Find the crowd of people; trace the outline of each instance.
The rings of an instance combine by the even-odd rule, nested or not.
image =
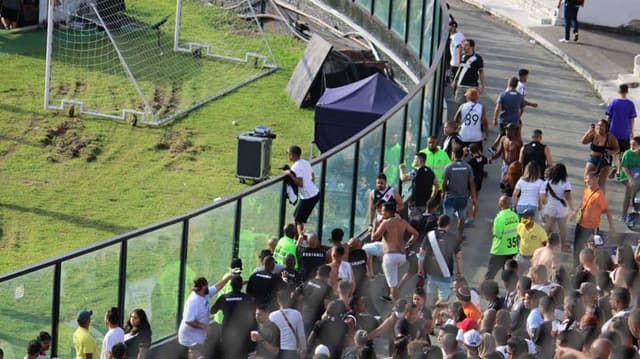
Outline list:
[[[522,135],[525,107],[539,107],[527,94],[528,70],[519,69],[499,96],[490,121],[487,109],[479,101],[485,87],[482,55],[475,52],[475,41],[464,36],[453,18],[449,23],[450,83],[457,108],[451,121],[443,122],[444,138],[430,137],[426,147],[416,153],[411,167],[398,165],[398,180],[412,184],[408,200],[389,184],[384,173],[378,175],[368,197],[369,235],[345,239],[342,229],[332,229],[326,247],[316,233],[305,232],[305,224],[320,197],[312,168],[297,145],[288,149],[291,166],[284,169],[296,206],[293,222],[285,226],[281,239],[272,239],[259,255],[260,266],[245,272],[241,258],[231,260],[229,272],[213,284],[205,277],[195,278],[185,305],[177,337],[181,348],[177,358],[374,358],[387,355],[393,358],[504,358],[640,358],[640,247],[612,239],[616,226],[606,195],[607,182],[617,180],[626,186],[620,221],[631,228],[639,219],[635,195],[640,189],[640,136],[634,136],[635,105],[627,98],[628,86],[619,86],[620,97],[609,104],[603,119],[589,126],[580,141],[590,149],[583,174],[585,189],[578,201],[574,201],[566,165],[555,161],[540,129],[533,130],[529,141]],[[122,329],[118,307],[104,313],[105,336],[100,350],[90,329],[92,312],[84,309],[77,314],[78,329],[72,334],[77,358],[145,358],[152,342],[151,326],[143,309],[133,309]],[[492,237],[483,281],[475,288],[464,278],[463,247],[468,244],[464,229],[474,222],[480,208],[479,193],[484,189],[485,165],[499,160],[500,194],[492,224]],[[44,358],[52,336],[43,332],[28,346],[26,358]],[[600,229],[603,214],[607,219],[609,240],[606,244]],[[378,275],[384,276],[385,288],[381,294],[374,286]],[[496,139],[489,142],[490,122],[499,129]],[[393,303],[389,315],[377,311],[385,303]],[[571,222],[576,226],[572,237],[569,230]],[[416,283],[408,292],[408,283]]]

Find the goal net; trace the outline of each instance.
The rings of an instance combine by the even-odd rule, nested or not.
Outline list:
[[[235,0],[228,5],[199,0],[109,0],[50,0],[48,17],[47,46],[45,89],[45,108],[158,126],[183,115],[189,111],[277,70],[277,64],[250,0]]]

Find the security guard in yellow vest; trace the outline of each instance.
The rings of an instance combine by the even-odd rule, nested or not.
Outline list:
[[[500,209],[493,222],[493,237],[490,254],[488,269],[484,279],[493,279],[499,270],[504,266],[505,262],[514,257],[518,252],[518,242],[517,227],[519,223],[519,218],[517,214],[510,209],[510,198],[504,195],[500,197],[498,204]]]

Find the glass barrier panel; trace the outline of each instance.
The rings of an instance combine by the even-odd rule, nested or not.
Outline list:
[[[153,334],[152,340],[158,340],[166,336],[176,333],[175,321],[176,322],[181,240],[183,226],[181,222],[129,240],[128,239],[127,250],[126,287],[125,302],[125,319],[135,309],[141,308],[146,314],[150,322]]]
[[[360,140],[360,149],[357,173],[358,181],[355,208],[356,213],[354,233],[357,235],[367,230],[369,222],[369,213],[368,204],[369,192],[375,188],[375,180],[380,171],[380,159],[382,147],[382,126],[379,126],[361,139]]]
[[[58,331],[58,358],[75,358],[75,350],[72,339],[74,331],[78,328],[77,319],[77,313],[82,310],[93,310],[90,329],[100,349],[106,329],[103,322],[104,315],[109,308],[118,306],[118,287],[120,256],[121,244],[116,244],[63,262],[61,269],[61,292]]]
[[[405,135],[405,142],[404,146],[405,150],[404,156],[405,172],[409,172],[413,165],[415,154],[422,149],[418,147],[421,114],[422,92],[420,92],[408,103],[407,128]],[[403,197],[409,194],[411,189],[411,185],[407,184],[403,186]]]
[[[190,295],[193,284],[193,280],[197,277],[203,276],[211,282],[215,282],[228,272],[233,253],[234,221],[238,202],[232,202],[189,219],[189,234],[187,256],[187,264],[185,274],[185,300]],[[251,269],[250,264],[244,263],[243,268],[247,274]],[[224,293],[228,292],[229,284],[219,292]],[[222,319],[221,314],[213,317],[221,323]]]
[[[328,237],[331,232],[334,228],[341,228],[345,234],[345,243],[348,238],[351,230],[350,225],[352,202],[355,147],[355,143],[344,149],[327,160],[327,172],[325,184],[325,191],[323,229],[324,237]]]
[[[434,0],[424,0],[425,4],[425,13],[424,22],[423,37],[422,41],[423,41],[421,58],[423,62],[426,66],[429,66],[431,61],[432,55],[432,44],[431,46],[433,35],[433,24]]]
[[[389,26],[390,3],[390,0],[373,0],[375,1],[374,6],[374,15],[380,19],[384,25],[388,28]]]
[[[278,228],[280,209],[282,197],[282,183],[279,182],[243,198],[242,205],[241,227],[239,249],[239,256],[243,261],[243,279],[247,280],[254,267],[261,266],[258,256],[261,250],[268,248],[267,241],[272,237],[277,237],[279,232]]]
[[[397,111],[387,122],[384,157],[384,167],[383,171],[387,178],[387,185],[394,187],[397,191],[399,182],[399,170],[398,166],[401,162],[402,142],[402,135],[404,119],[404,109]]]
[[[420,54],[420,46],[422,34],[423,16],[423,1],[411,0],[413,1],[409,1],[410,6],[409,11],[409,21],[407,41],[409,46],[414,50],[416,54]]]
[[[41,331],[51,332],[51,313],[54,267],[48,267],[43,269],[0,283],[0,317],[1,321],[0,330],[0,347],[4,352],[4,358],[24,358],[29,340],[34,338]]]
[[[365,8],[368,13],[371,13],[372,0],[356,0],[356,3],[361,6]]]
[[[420,142],[420,149],[427,147],[428,138],[431,134],[432,122],[431,124],[432,116],[432,102],[433,92],[432,88],[433,84],[433,79],[425,85],[424,92],[423,101],[422,122],[422,126]]]
[[[406,30],[407,4],[407,0],[394,0],[392,10],[392,23],[391,27],[393,31],[397,33],[404,42]]]
[[[320,201],[314,208],[306,223],[304,227],[306,232],[317,232],[319,227],[318,228],[319,215]],[[314,177],[314,183],[321,191],[322,166],[321,162],[312,166]],[[285,213],[285,224],[294,222],[294,213],[296,206],[300,203],[298,199],[297,205],[292,205],[287,201]]]

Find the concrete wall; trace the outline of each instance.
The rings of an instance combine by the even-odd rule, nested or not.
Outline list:
[[[640,29],[640,1],[636,0],[585,0],[585,6],[579,10],[578,21],[601,26],[612,27],[623,27],[632,26],[637,29]]]

